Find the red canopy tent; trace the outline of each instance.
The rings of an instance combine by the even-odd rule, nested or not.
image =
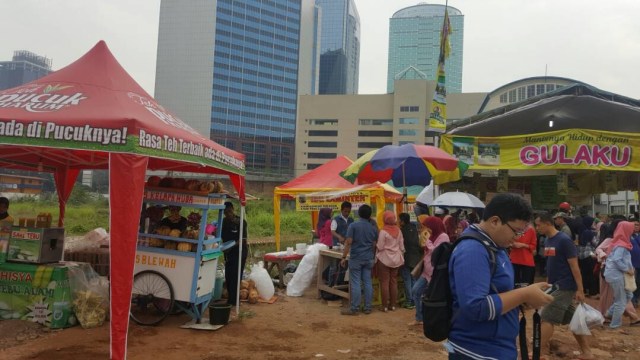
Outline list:
[[[126,344],[132,283],[138,228],[138,222],[142,201],[146,170],[165,170],[228,175],[239,195],[241,203],[245,204],[244,155],[230,150],[204,137],[160,105],[133,80],[115,59],[104,42],[100,41],[95,47],[77,61],[58,71],[28,84],[16,88],[0,91],[0,167],[53,172],[60,203],[59,226],[63,226],[66,201],[81,169],[109,169],[110,196],[111,268],[111,359],[122,359],[126,358]]]

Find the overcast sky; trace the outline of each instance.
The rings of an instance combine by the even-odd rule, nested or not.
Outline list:
[[[463,83],[463,92],[489,92],[509,82],[526,77],[544,75],[546,66],[548,75],[566,77],[585,82],[604,90],[640,99],[640,0],[615,0],[603,1],[581,0],[451,0],[448,4],[461,10],[465,17]],[[100,40],[104,40],[125,69],[152,95],[154,90],[159,8],[160,0],[20,0],[8,1],[0,1],[0,60],[10,60],[14,50],[27,50],[52,58],[54,70],[65,66],[81,56]],[[394,12],[404,7],[417,4],[418,0],[355,0],[360,15],[361,25],[360,93],[384,93],[386,89],[388,30],[389,19]],[[433,1],[441,5],[445,1]]]

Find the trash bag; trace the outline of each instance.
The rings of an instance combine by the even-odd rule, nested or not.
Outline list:
[[[317,243],[307,247],[307,252],[301,261],[293,277],[287,286],[287,296],[302,296],[306,288],[311,284],[314,277],[317,273],[317,268],[319,257],[319,253],[320,249],[329,249],[325,244]]]
[[[600,312],[594,308],[587,304],[581,303],[576,309],[570,323],[570,329],[574,334],[579,335],[591,335],[589,328],[590,327],[603,324],[604,318]]]

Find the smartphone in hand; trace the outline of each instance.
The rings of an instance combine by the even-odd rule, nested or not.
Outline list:
[[[556,284],[552,284],[549,288],[544,291],[547,294],[551,295],[558,290],[559,290],[559,288]]]

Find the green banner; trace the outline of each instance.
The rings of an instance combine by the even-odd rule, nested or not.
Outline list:
[[[68,266],[61,264],[34,264],[4,263],[0,266],[0,319],[4,320],[13,319],[20,319],[35,322],[53,329],[65,328],[76,324],[76,319],[71,309],[72,302],[68,276]]]

